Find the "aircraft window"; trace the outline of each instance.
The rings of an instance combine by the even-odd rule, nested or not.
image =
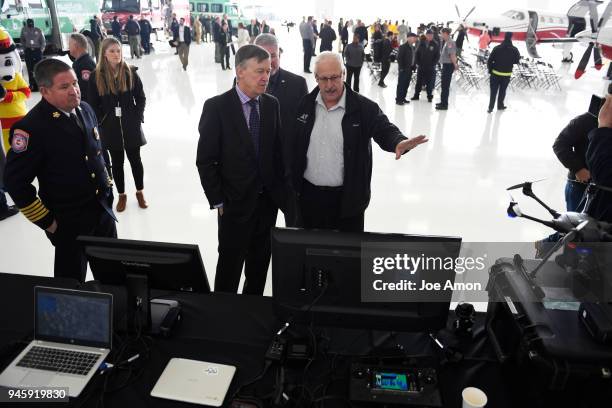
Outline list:
[[[190,11],[193,12],[195,11],[194,3],[191,3],[190,1]]]
[[[216,13],[223,13],[223,5],[218,3],[212,3],[211,6],[211,12]]]
[[[525,14],[522,12],[517,12],[514,18],[514,19],[519,20],[524,20],[525,18]]]
[[[514,10],[511,10],[504,12],[502,15],[506,17],[513,18],[513,17],[516,13],[516,11]]]
[[[207,3],[198,3],[197,6],[197,11],[201,13],[207,13],[209,12],[208,5]]]

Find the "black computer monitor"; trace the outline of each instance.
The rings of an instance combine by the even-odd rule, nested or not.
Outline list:
[[[348,233],[333,231],[284,228],[273,228],[272,233],[272,261],[273,295],[275,302],[275,309],[281,319],[324,326],[409,332],[434,331],[445,326],[453,290],[438,292],[434,301],[425,298],[423,293],[406,302],[362,302],[362,281],[361,270],[364,258],[372,255],[372,249],[378,247],[386,251],[404,251],[413,252],[418,249],[419,255],[457,259],[460,252],[461,238],[373,233]],[[454,280],[455,270],[442,269],[428,272],[428,281],[445,282]]]
[[[85,236],[80,236],[77,240],[82,245],[95,280],[104,285],[119,286],[127,288],[128,303],[128,311],[138,308],[145,325],[151,325],[150,298],[149,289],[206,293],[210,293],[210,288],[198,246],[189,244],[166,243]]]

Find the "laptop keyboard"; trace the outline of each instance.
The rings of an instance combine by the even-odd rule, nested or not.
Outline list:
[[[86,375],[94,365],[100,356],[100,354],[59,349],[45,347],[33,346],[26,354],[16,365],[25,368],[31,368],[70,374],[82,375]]]

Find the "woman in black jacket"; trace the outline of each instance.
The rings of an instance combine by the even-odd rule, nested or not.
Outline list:
[[[140,147],[146,144],[141,125],[143,121],[146,100],[142,83],[136,72],[137,68],[128,66],[123,59],[121,45],[117,39],[113,37],[104,40],[101,45],[101,58],[89,82],[89,102],[97,114],[103,147],[110,152],[113,176],[119,195],[116,209],[119,213],[125,210],[127,198],[125,191],[124,173],[123,169],[125,154],[129,160],[137,190],[136,195],[139,207],[144,209],[148,207],[143,194],[143,184],[144,170],[140,155]]]

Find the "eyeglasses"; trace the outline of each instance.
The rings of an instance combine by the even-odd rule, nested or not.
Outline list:
[[[315,77],[316,81],[323,83],[330,81],[331,82],[336,82],[342,79],[342,75],[333,75],[335,76],[327,77],[319,77],[317,76]]]

